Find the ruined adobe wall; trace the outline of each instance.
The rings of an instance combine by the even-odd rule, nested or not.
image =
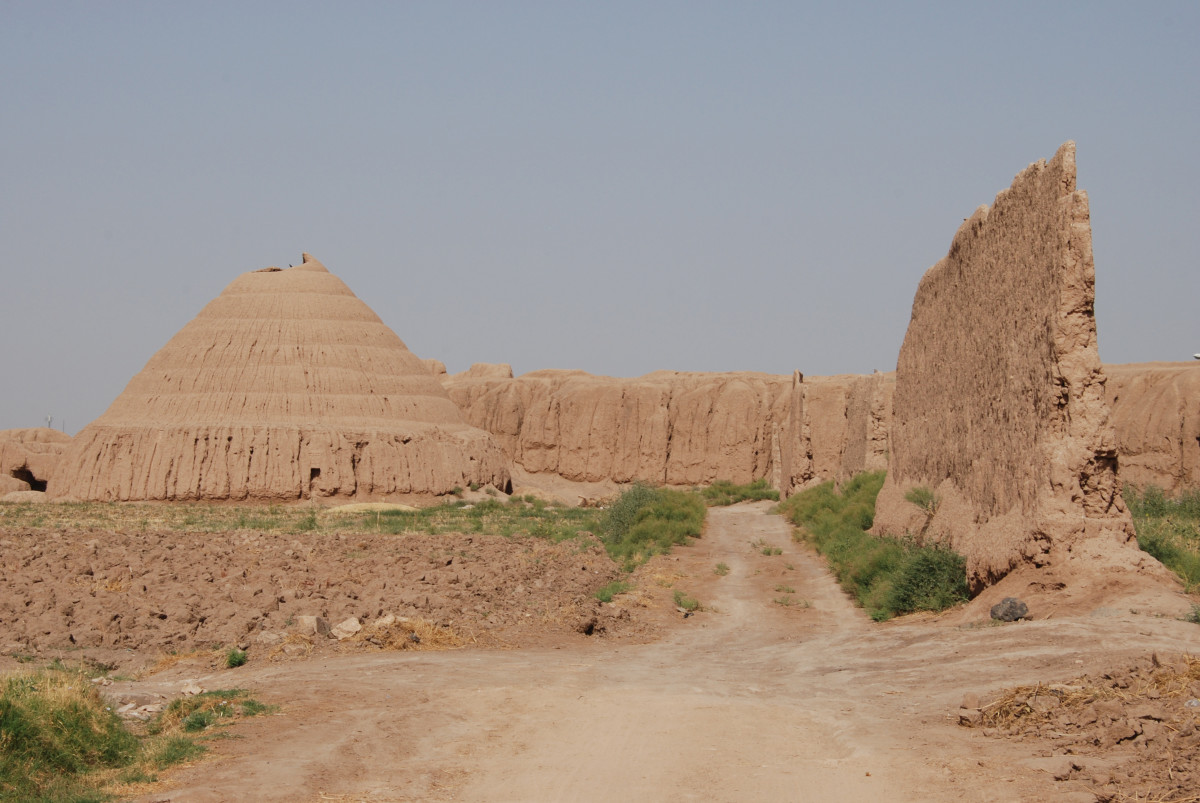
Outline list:
[[[894,374],[848,375],[832,377],[806,378],[796,371],[790,390],[786,416],[779,427],[779,471],[774,483],[784,498],[806,487],[831,479],[841,481],[861,472],[883,470],[887,466],[888,437],[895,380]]]
[[[61,455],[71,441],[71,437],[59,431],[42,427],[35,428],[0,430],[0,495],[12,492],[31,490],[30,479],[39,484],[48,482]]]
[[[944,540],[967,557],[969,577],[976,589],[993,583],[1021,564],[1045,566],[1083,552],[1126,566],[1138,561],[1134,547],[1115,556],[1133,537],[1132,522],[1122,500],[1116,472],[1116,446],[1104,397],[1105,375],[1097,353],[1093,308],[1094,278],[1088,198],[1076,189],[1075,146],[1067,142],[1050,161],[1032,164],[996,197],[992,208],[981,207],[957,230],[948,254],[921,279],[897,368],[888,476],[877,503],[876,531],[895,534],[924,532],[926,538]],[[935,490],[941,502],[931,520],[903,496],[918,484]]]
[[[1200,362],[1182,363],[1160,362],[1104,366],[1108,378],[1106,398],[1110,406],[1122,482],[1141,487],[1156,486],[1173,493],[1186,489],[1200,488]]]
[[[644,482],[684,485],[707,484],[719,479],[743,483],[762,478],[785,493],[818,482],[884,467],[892,375],[812,377],[799,384],[794,377],[751,373],[686,373],[662,371],[631,379],[596,376],[580,371],[537,371],[512,379],[480,366],[444,379],[444,384],[470,424],[490,432],[515,463],[533,474],[553,474],[577,482]]]
[[[446,379],[446,388],[469,424],[489,431],[515,463],[532,473],[551,473],[576,482],[612,481],[625,484],[636,480],[673,485],[707,484],[719,478],[742,482],[768,476],[771,453],[772,421],[778,419],[777,407],[787,386],[788,378],[755,373],[695,374],[661,371],[631,380],[597,376],[578,371],[541,370],[513,379],[478,369]]]

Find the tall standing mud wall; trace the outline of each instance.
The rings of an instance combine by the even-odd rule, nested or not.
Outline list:
[[[1076,188],[1075,145],[1067,142],[1050,161],[1032,164],[996,197],[992,208],[980,207],[957,231],[947,256],[926,272],[919,286],[897,367],[888,476],[877,502],[876,532],[924,534],[924,538],[944,541],[966,556],[969,576],[975,589],[990,585],[1021,565],[1048,566],[1087,552],[1094,566],[1138,564],[1142,554],[1129,545],[1134,531],[1118,485],[1116,445],[1105,400],[1105,374],[1098,357],[1094,313],[1094,276],[1088,198]],[[940,504],[932,515],[904,498],[914,485],[934,489]]]
[[[469,424],[489,431],[516,464],[534,474],[554,474],[573,482],[644,482],[684,485],[707,484],[719,479],[743,483],[763,478],[786,494],[810,484],[884,466],[892,375],[800,378],[753,373],[684,373],[661,371],[630,380],[597,376],[578,371],[536,371],[511,379],[478,365],[470,371],[444,378],[445,386]]]

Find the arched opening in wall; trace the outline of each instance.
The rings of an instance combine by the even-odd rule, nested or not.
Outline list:
[[[313,493],[316,482],[321,477],[321,469],[317,467],[310,468],[310,474],[308,490],[309,499],[313,497],[314,493]]]
[[[503,493],[510,495],[513,493],[513,485],[511,479],[507,480],[503,489]]]
[[[35,491],[45,492],[47,488],[47,481],[38,479],[25,467],[21,467],[10,472],[11,476],[29,484],[31,489]]]

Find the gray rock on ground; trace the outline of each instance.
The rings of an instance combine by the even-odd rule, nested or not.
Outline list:
[[[991,607],[990,614],[992,619],[1001,621],[1010,622],[1025,618],[1028,618],[1028,607],[1026,603],[1014,597],[1006,597],[1002,601]]]

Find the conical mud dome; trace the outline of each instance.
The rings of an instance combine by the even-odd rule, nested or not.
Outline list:
[[[290,499],[336,496],[372,498],[412,494],[441,494],[475,482],[505,488],[509,479],[507,459],[488,433],[468,426],[442,386],[376,314],[318,261],[306,254],[302,265],[286,270],[271,268],[241,275],[150,359],[106,412],[77,435],[59,463],[48,490],[53,497],[99,500]]]

